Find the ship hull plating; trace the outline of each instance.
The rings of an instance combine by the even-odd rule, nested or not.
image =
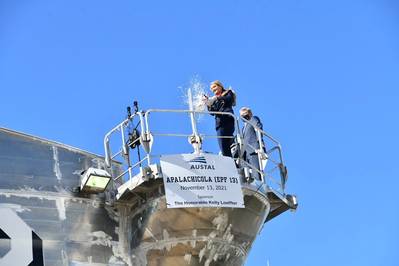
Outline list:
[[[251,190],[244,190],[245,209],[233,208],[189,208],[167,209],[164,195],[160,195],[148,201],[140,207],[134,207],[126,211],[131,214],[124,217],[129,227],[122,231],[131,231],[130,241],[132,265],[139,265],[243,265],[250,247],[264,222],[270,207],[265,197]]]

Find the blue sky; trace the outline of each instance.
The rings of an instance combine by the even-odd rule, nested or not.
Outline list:
[[[399,80],[399,2],[392,0],[317,1],[313,0],[279,1],[275,0],[219,1],[166,1],[42,0],[1,0],[0,8],[0,126],[55,140],[103,155],[102,140],[104,134],[125,116],[125,107],[137,99],[144,108],[183,108],[181,88],[197,75],[204,83],[218,78],[237,91],[239,106],[249,105],[263,121],[265,129],[282,143],[289,174],[288,191],[299,195],[300,207],[296,213],[286,213],[267,224],[252,248],[246,265],[266,265],[268,259],[271,266],[370,265],[397,266],[399,259],[399,209],[397,205],[399,132],[398,120]],[[90,107],[94,102],[101,103],[94,109]]]

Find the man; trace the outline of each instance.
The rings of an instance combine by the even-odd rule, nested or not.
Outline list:
[[[251,109],[247,107],[242,107],[240,110],[240,116],[250,122],[244,122],[244,126],[242,130],[243,138],[245,145],[245,160],[253,166],[252,172],[252,176],[260,180],[260,174],[256,171],[263,171],[263,169],[260,169],[259,160],[257,150],[264,149],[264,144],[262,138],[262,148],[260,145],[257,134],[253,125],[254,125],[258,128],[263,130],[263,126],[259,118],[253,115]]]

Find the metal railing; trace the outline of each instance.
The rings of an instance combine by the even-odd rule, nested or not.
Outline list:
[[[125,166],[125,170],[120,174],[114,177],[114,182],[127,175],[130,180],[135,176],[135,171],[141,171],[142,168],[151,164],[154,158],[159,157],[152,153],[152,148],[155,137],[179,137],[188,138],[196,153],[202,152],[202,143],[204,138],[234,138],[238,149],[236,161],[238,167],[248,171],[251,169],[253,175],[258,174],[262,182],[269,186],[273,187],[277,185],[280,192],[284,195],[285,184],[287,177],[286,167],[284,165],[281,146],[279,142],[263,130],[253,123],[243,118],[237,118],[234,114],[226,112],[220,112],[185,110],[161,109],[149,109],[149,110],[135,113],[123,121],[106,134],[104,138],[105,159],[107,168],[112,169],[112,162],[121,156]],[[173,133],[168,132],[156,133],[151,131],[150,122],[150,118],[153,113],[176,113],[186,114],[190,117],[191,123],[191,134]],[[219,136],[206,134],[202,134],[198,131],[196,115],[224,115],[232,117],[235,122],[236,132],[236,136]],[[254,128],[257,138],[256,147],[244,142],[243,136],[241,130],[241,123],[246,123]],[[259,164],[259,168],[249,163],[247,158],[244,157],[247,146],[256,152]],[[129,129],[135,122],[140,126],[141,132],[139,137],[132,141],[128,138],[129,133]],[[117,152],[113,154],[111,150],[110,138],[118,132],[120,132],[120,144]],[[130,146],[135,145],[139,156],[132,156]],[[274,175],[277,169],[280,176],[280,182]],[[265,146],[264,137],[270,144],[270,148],[266,149],[269,144]],[[141,151],[145,154],[142,158],[140,155]],[[273,158],[276,153],[278,158]]]
[[[284,163],[283,158],[281,144],[269,134],[259,127],[254,123],[240,116],[241,121],[248,124],[252,126],[255,131],[257,138],[257,146],[259,147],[254,147],[248,143],[243,144],[252,148],[256,152],[258,159],[259,164],[260,168],[255,170],[263,177],[262,181],[272,181],[279,186],[281,192],[284,193],[285,188],[285,184],[288,177],[288,173]],[[276,180],[271,173],[276,169],[279,169],[280,181]],[[270,141],[272,145],[268,150],[267,148],[268,145],[265,146],[264,142],[264,138]],[[264,161],[272,163],[272,167],[267,170]],[[273,154],[277,151],[277,160],[273,159]],[[248,166],[253,167],[252,165],[248,164]],[[266,180],[267,177],[270,180]]]

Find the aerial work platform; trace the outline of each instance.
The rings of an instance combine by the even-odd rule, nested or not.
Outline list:
[[[146,227],[140,237],[143,241],[137,244],[135,251],[146,256],[146,263],[152,265],[176,265],[242,265],[255,238],[265,223],[288,210],[295,210],[297,206],[296,197],[285,193],[285,188],[288,176],[287,169],[283,161],[281,145],[267,133],[254,125],[260,147],[267,147],[256,150],[260,167],[256,168],[245,160],[244,153],[247,144],[243,141],[241,129],[244,122],[251,123],[243,118],[239,118],[230,113],[197,111],[193,110],[150,109],[145,111],[136,111],[109,132],[104,139],[106,165],[111,169],[115,158],[124,165],[123,172],[112,177],[114,181],[123,180],[122,185],[118,187],[113,204],[124,203],[133,204],[140,212],[139,216],[144,219]],[[216,152],[204,151],[204,140],[215,142],[216,136],[201,132],[197,121],[212,114],[220,114],[232,116],[236,122],[235,151],[236,156],[232,158],[220,155]],[[164,115],[166,121],[168,116],[178,115],[189,118],[191,132],[184,133],[155,130],[152,119],[157,114]],[[176,145],[172,154],[155,153],[157,146]],[[191,151],[186,149],[180,154],[176,144],[182,141],[191,145]],[[115,140],[120,145],[114,145],[116,152],[112,152],[112,145]],[[167,139],[162,145],[160,138]],[[180,122],[184,119],[175,119]]]
[[[243,188],[255,187],[255,190],[268,194],[273,203],[272,210],[279,210],[280,213],[286,210],[296,208],[296,200],[294,196],[285,194],[285,187],[288,176],[287,169],[283,161],[281,145],[273,138],[263,130],[253,125],[257,135],[260,149],[256,150],[259,161],[259,169],[248,163],[244,157],[245,146],[250,144],[244,142],[241,134],[242,123],[252,123],[242,118],[238,118],[231,113],[211,112],[200,112],[192,110],[178,110],[150,109],[146,111],[137,111],[106,134],[104,141],[106,166],[110,169],[115,158],[119,157],[124,165],[124,171],[118,175],[113,176],[114,181],[124,182],[118,189],[116,200],[121,200],[128,198],[130,193],[144,193],[150,190],[146,186],[158,179],[166,180],[162,170],[163,158],[170,155],[152,153],[154,143],[161,137],[187,139],[192,146],[191,159],[202,158],[203,162],[197,167],[201,167],[198,174],[204,174],[207,157],[213,156],[209,151],[205,152],[202,149],[204,139],[217,138],[218,136],[209,136],[198,131],[197,117],[201,115],[220,114],[232,116],[236,120],[235,152],[236,156],[231,158],[218,155],[214,156],[218,161],[213,163],[220,165],[220,160],[230,160],[235,163],[223,168],[223,172],[235,171]],[[188,134],[151,131],[151,115],[156,113],[171,114],[186,114],[190,119],[192,132]],[[118,139],[117,135],[120,135],[119,144],[115,153],[111,152],[111,137]],[[184,164],[175,161],[171,168],[185,168]],[[183,157],[191,154],[173,154],[178,157],[182,155],[181,162],[185,161]],[[135,137],[132,139],[133,132],[128,132],[133,126]],[[270,144],[266,150],[264,138]],[[138,155],[134,155],[137,150]],[[219,136],[222,138],[228,136]]]

